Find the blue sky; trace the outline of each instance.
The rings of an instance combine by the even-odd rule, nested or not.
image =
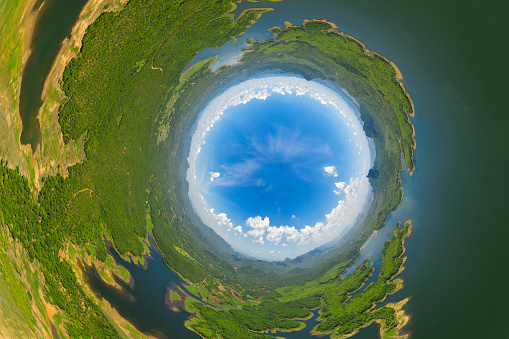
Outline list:
[[[371,190],[365,177],[371,164],[370,147],[354,108],[337,93],[320,84],[295,77],[280,76],[247,81],[230,89],[212,101],[202,113],[192,140],[187,178],[190,185],[189,196],[195,210],[205,224],[212,228],[237,250],[246,254],[266,259],[282,259],[302,254],[339,236],[350,228],[367,201]]]

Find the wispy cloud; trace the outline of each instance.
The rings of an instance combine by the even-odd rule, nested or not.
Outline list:
[[[238,187],[249,186],[267,186],[267,190],[271,189],[270,184],[264,181],[259,171],[267,165],[278,163],[285,163],[292,164],[291,169],[296,176],[305,181],[309,181],[309,178],[304,173],[308,172],[307,168],[318,161],[329,158],[331,152],[329,146],[322,141],[302,135],[298,130],[290,129],[284,126],[276,126],[273,131],[269,132],[261,138],[253,131],[245,131],[245,138],[250,141],[244,145],[236,145],[235,147],[242,148],[242,152],[238,152],[239,155],[233,163],[223,165],[223,173],[222,180],[216,184],[222,186],[234,186]]]
[[[263,237],[259,237],[258,239],[252,241],[253,243],[257,243],[261,245],[265,244],[264,243]]]

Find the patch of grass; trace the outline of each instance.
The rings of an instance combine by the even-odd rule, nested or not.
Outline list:
[[[8,244],[8,237],[6,229],[5,231],[3,224],[0,227],[0,236],[1,240],[0,245],[0,267],[1,277],[8,289],[9,293],[14,300],[23,317],[25,322],[29,325],[32,330],[35,330],[34,323],[35,325],[31,307],[32,295],[27,290],[26,286],[20,279],[21,268],[14,262],[14,268],[6,251]]]

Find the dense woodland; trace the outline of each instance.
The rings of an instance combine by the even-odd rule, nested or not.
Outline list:
[[[322,323],[315,328],[314,332],[318,334],[326,333],[338,336],[349,334],[354,332],[375,320],[382,321],[384,331],[389,331],[398,326],[399,322],[394,308],[386,306],[374,310],[376,303],[385,299],[387,295],[396,292],[400,287],[401,282],[393,279],[402,270],[404,241],[411,231],[411,225],[408,221],[402,228],[400,222],[396,228],[391,239],[386,242],[383,251],[382,267],[376,281],[370,284],[360,293],[356,294],[363,286],[368,278],[372,276],[374,271],[372,264],[367,260],[356,268],[354,272],[346,276],[339,276],[325,283],[310,282],[300,288],[285,287],[278,290],[279,298],[264,300],[260,304],[252,306],[245,306],[241,309],[217,310],[202,304],[197,301],[193,302],[191,308],[198,312],[200,319],[190,322],[189,326],[205,338],[216,338],[218,333],[225,338],[233,338],[238,337],[239,333],[259,332],[273,330],[293,330],[301,328],[302,323],[296,319],[306,319],[312,314],[308,311],[324,305],[320,310],[320,319]],[[258,336],[254,333],[249,333],[253,338]]]
[[[41,192],[34,192],[27,180],[1,160],[0,211],[2,224],[7,225],[13,238],[20,241],[30,257],[40,262],[45,280],[45,293],[48,300],[66,313],[65,328],[71,337],[115,338],[120,337],[94,301],[88,297],[77,280],[74,265],[61,257],[65,242],[71,242],[78,245],[93,244],[98,258],[104,260],[106,255],[103,233],[112,238],[119,253],[141,255],[143,248],[140,238],[147,235],[146,222],[148,193],[151,177],[156,177],[168,165],[156,143],[156,127],[154,121],[165,102],[168,88],[177,83],[181,71],[197,52],[207,47],[222,45],[233,36],[241,34],[249,23],[266,10],[260,9],[248,11],[234,22],[224,14],[232,9],[231,1],[143,1],[131,0],[121,12],[105,12],[87,30],[80,53],[66,66],[61,84],[66,97],[60,109],[59,119],[65,143],[85,135],[86,139],[85,150],[87,159],[81,164],[68,168],[68,178],[60,175],[44,178]],[[154,215],[167,213],[168,206],[157,206]],[[140,69],[135,67],[140,60],[147,60]],[[158,230],[169,226],[158,222]]]
[[[191,303],[199,317],[189,326],[205,337],[237,338],[271,329],[297,329],[302,324],[294,320],[309,317],[309,310],[325,304],[317,331],[347,333],[375,319],[382,319],[388,329],[397,325],[394,310],[388,306],[372,311],[373,304],[398,289],[394,277],[402,267],[403,239],[409,234],[409,224],[398,230],[384,248],[382,271],[377,281],[366,288],[364,292],[351,297],[374,272],[367,261],[346,278],[341,275],[358,255],[358,249],[366,239],[367,232],[380,228],[390,212],[399,205],[402,196],[400,175],[402,153],[409,169],[413,169],[412,150],[413,138],[408,116],[412,111],[410,101],[395,78],[395,70],[383,58],[366,51],[356,42],[338,33],[325,22],[308,22],[304,25],[274,31],[277,38],[263,43],[255,42],[238,65],[212,73],[208,67],[212,61],[203,62],[181,76],[181,72],[197,52],[207,47],[218,46],[244,31],[249,24],[267,9],[247,10],[233,22],[230,1],[146,1],[131,0],[122,11],[103,13],[88,29],[80,53],[66,66],[61,84],[65,97],[58,114],[64,142],[86,137],[84,162],[69,168],[67,178],[60,175],[45,178],[40,192],[34,192],[25,178],[1,161],[0,212],[2,224],[7,225],[13,238],[21,242],[31,258],[39,261],[44,271],[46,298],[67,313],[66,330],[73,337],[118,337],[116,330],[78,282],[72,264],[61,257],[66,242],[81,246],[92,243],[99,260],[105,260],[107,255],[103,234],[111,239],[118,253],[139,256],[144,252],[141,239],[147,236],[147,215],[154,226],[152,233],[167,265],[191,282],[198,283],[210,276],[254,302],[239,309],[217,310],[197,302]],[[226,243],[197,220],[183,194],[185,186],[179,174],[184,148],[184,132],[193,122],[201,107],[214,95],[233,82],[247,78],[250,73],[277,69],[298,73],[309,79],[322,78],[343,87],[361,103],[361,112],[367,134],[375,140],[377,151],[375,166],[378,175],[369,179],[375,191],[375,202],[356,231],[340,246],[325,251],[319,250],[295,260],[275,263],[251,261],[233,252]]]
[[[263,42],[251,41],[251,46],[235,66],[222,66],[215,74],[208,71],[209,62],[197,64],[193,72],[170,93],[170,99],[165,113],[159,117],[160,130],[184,131],[193,123],[197,113],[216,95],[230,86],[246,80],[253,74],[284,71],[299,74],[308,79],[324,79],[333,87],[346,89],[359,103],[365,131],[375,142],[377,155],[374,167],[369,176],[375,199],[353,233],[333,248],[322,247],[295,259],[273,263],[245,261],[239,256],[233,258],[233,263],[244,271],[257,272],[250,280],[274,281],[276,285],[290,279],[300,283],[319,278],[328,272],[337,275],[357,255],[359,247],[364,243],[371,232],[381,228],[386,218],[401,203],[402,195],[400,172],[403,168],[401,154],[410,154],[405,157],[408,169],[413,170],[413,130],[408,116],[413,113],[411,102],[396,77],[396,71],[391,64],[378,55],[368,51],[356,41],[337,32],[329,23],[322,21],[309,21],[300,26],[291,26],[283,30],[275,28],[276,39]],[[178,195],[180,182],[179,173],[180,159],[185,153],[184,146],[179,142],[182,132],[168,137],[178,150],[170,155],[172,169],[168,173],[171,182],[175,183],[172,199],[172,211],[192,211],[183,198]],[[186,215],[175,214],[187,224],[201,224]],[[273,271],[284,274],[276,275],[263,273]],[[338,62],[339,55],[343,61]]]

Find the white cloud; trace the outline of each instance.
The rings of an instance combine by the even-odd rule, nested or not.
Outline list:
[[[258,244],[262,245],[264,244],[263,237],[259,237],[257,240],[253,240],[253,243],[260,243]]]
[[[280,242],[284,234],[285,234],[284,231],[283,227],[278,227],[272,226],[268,228],[268,233],[266,237],[267,240],[273,242],[274,242],[277,244]]]
[[[209,172],[209,177],[210,181],[214,181],[214,179],[219,177],[220,175],[220,173],[218,172]]]
[[[335,166],[328,166],[324,167],[325,172],[329,175],[336,177],[338,176],[337,170]]]
[[[338,182],[336,183],[335,184],[336,188],[337,186],[337,190],[334,190],[334,192],[336,195],[340,195],[341,193],[341,191],[345,190],[346,186],[347,188],[347,183],[345,182]]]
[[[345,193],[345,199],[338,201],[338,205],[328,214],[325,215],[325,221],[316,222],[314,226],[306,226],[300,230],[295,228],[295,226],[271,226],[269,217],[265,217],[257,216],[248,218],[245,223],[250,229],[247,233],[243,233],[242,225],[234,228],[232,223],[225,213],[214,214],[214,208],[208,210],[213,219],[218,231],[221,232],[221,226],[227,226],[226,231],[234,230],[235,234],[243,235],[244,238],[251,237],[251,242],[254,244],[264,245],[266,240],[277,245],[285,240],[280,246],[289,247],[288,243],[295,243],[299,245],[305,245],[303,248],[311,249],[332,239],[339,236],[352,225],[361,209],[370,189],[369,183],[366,177],[356,178],[352,177],[348,183],[344,182],[340,182],[334,183],[337,189],[336,194],[342,191]]]
[[[211,215],[212,215],[218,227],[219,226],[227,226],[230,230],[233,226],[232,222],[231,224],[231,219],[227,218],[227,215],[224,213],[214,214],[214,210],[213,208],[209,210]]]
[[[268,217],[265,217],[263,220],[261,216],[257,216],[255,217],[251,217],[246,220],[246,225],[252,228],[253,229],[249,231],[246,233],[253,237],[257,238],[262,236],[266,233],[265,232],[270,225],[270,221]]]
[[[327,228],[329,228],[329,225],[326,225],[322,222],[317,222],[314,227],[306,226],[302,229],[300,231],[301,234],[300,239],[300,243],[307,243],[318,240],[317,238],[318,238],[323,235],[323,231]]]
[[[284,235],[286,237],[287,241],[294,242],[298,240],[300,236],[299,231],[293,226],[281,226],[277,227],[273,226],[269,226],[267,230],[267,234],[266,239],[269,241],[275,242],[277,245],[282,239]]]
[[[291,242],[295,242],[299,239],[300,235],[299,232],[294,226],[290,227],[287,226],[285,233],[287,240]]]

